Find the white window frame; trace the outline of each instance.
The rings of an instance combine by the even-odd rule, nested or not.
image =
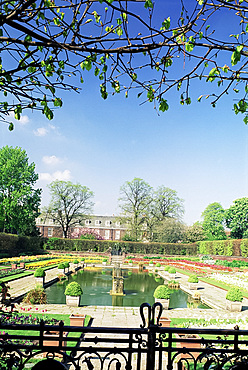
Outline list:
[[[111,221],[110,220],[106,220],[105,222],[105,226],[110,226],[111,225]]]
[[[105,230],[105,239],[108,240],[110,239],[110,230]]]
[[[86,220],[85,221],[85,225],[90,225],[91,221],[88,219]]]
[[[53,228],[48,227],[48,234],[47,232],[48,237],[52,237],[53,235]]]
[[[115,238],[116,240],[120,240],[120,230],[116,230],[115,233]]]
[[[100,225],[101,223],[101,221],[99,220],[95,220],[95,225]]]

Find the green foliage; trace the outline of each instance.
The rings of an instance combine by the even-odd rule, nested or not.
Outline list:
[[[226,236],[224,228],[225,212],[223,208],[220,203],[214,202],[216,203],[209,204],[206,208],[202,214],[203,220],[202,226],[208,240],[223,240],[227,239]]]
[[[90,73],[99,81],[100,94],[104,100],[109,96],[108,90],[113,89],[112,95],[123,92],[126,97],[130,89],[139,88],[138,96],[145,92],[147,101],[157,105],[160,112],[166,112],[169,107],[167,95],[176,86],[181,97],[180,102],[187,105],[191,103],[190,92],[190,79],[198,80],[202,87],[203,80],[215,85],[208,87],[206,98],[211,97],[211,106],[215,106],[217,101],[232,89],[240,95],[234,105],[234,112],[246,114],[248,107],[246,99],[246,66],[244,62],[246,55],[246,39],[247,27],[243,18],[244,6],[242,0],[234,2],[228,1],[208,2],[201,0],[193,0],[186,4],[182,2],[173,11],[173,23],[169,14],[163,20],[160,15],[162,7],[154,7],[155,1],[150,0],[138,1],[134,11],[131,2],[127,2],[125,12],[121,3],[112,0],[87,2],[82,0],[73,7],[69,1],[63,2],[63,6],[59,3],[48,0],[43,2],[33,0],[24,4],[22,0],[4,2],[1,12],[0,42],[5,53],[1,54],[0,65],[2,98],[0,104],[0,116],[7,119],[9,130],[13,130],[13,122],[9,122],[9,115],[13,112],[15,119],[20,120],[24,110],[37,110],[50,120],[54,117],[53,110],[62,106],[62,101],[57,92],[67,90],[78,91],[84,80],[84,75]],[[231,32],[221,36],[221,28]],[[222,24],[215,21],[217,16],[222,17]],[[210,35],[217,35],[213,44]],[[19,19],[26,27],[19,27]],[[160,39],[167,39],[162,45]],[[143,70],[138,79],[137,73]],[[243,122],[248,123],[247,115]],[[231,37],[235,38],[233,42],[229,42]],[[224,17],[228,10],[229,17]],[[180,68],[187,64],[188,68]],[[218,86],[221,90],[218,95]],[[217,53],[221,58],[216,58]],[[238,89],[239,85],[244,88]]]
[[[244,257],[248,257],[248,239],[243,239],[240,245],[241,255]]]
[[[168,265],[164,267],[164,271],[167,271],[168,272],[170,268],[170,266]]]
[[[36,269],[34,273],[34,277],[44,277],[46,274],[44,270],[45,269],[43,269],[40,267]]]
[[[225,240],[221,241],[204,241],[198,242],[198,248],[199,254],[207,255],[205,254],[207,254],[231,256],[234,255],[240,255],[239,251],[239,247],[240,241],[237,241],[235,246],[234,241],[230,240]],[[234,249],[235,247],[236,251],[234,253]]]
[[[248,215],[248,198],[242,198],[235,200],[233,205],[228,209],[227,209],[225,214],[226,220],[226,224],[229,229],[231,229],[231,237],[234,238],[241,239],[245,237],[246,237],[246,232],[248,232],[247,213]]]
[[[83,291],[80,285],[76,282],[72,282],[68,284],[65,290],[64,294],[70,296],[79,296],[83,294]]]
[[[171,294],[171,293],[167,285],[159,285],[155,290],[153,296],[155,297],[153,298],[160,299],[169,299]]]
[[[59,263],[58,268],[59,269],[64,269],[65,268],[65,264],[63,263]]]
[[[134,242],[120,241],[119,246],[127,253],[139,253],[145,255],[149,253],[155,254],[172,255],[186,255],[188,256],[197,254],[197,244],[169,243],[152,243]],[[59,238],[53,245],[53,250],[64,251],[81,251],[86,252],[91,249],[94,252],[108,252],[109,248],[114,248],[116,242],[108,240],[79,240],[71,239]]]
[[[176,269],[174,267],[170,267],[168,271],[170,274],[175,274],[176,273]]]
[[[74,259],[73,262],[74,264],[78,264],[80,262],[76,259]]]
[[[38,285],[34,288],[35,289],[30,290],[26,296],[25,295],[24,301],[25,303],[34,304],[46,304],[46,294],[44,288]]]
[[[25,150],[17,147],[16,148],[5,146],[0,149],[0,166],[1,170],[0,181],[0,231],[14,234],[36,236],[39,234],[35,224],[36,217],[38,217],[40,201],[41,189],[34,189],[35,184],[38,179],[38,174],[35,173],[35,164],[33,163],[29,164],[27,155]]]
[[[189,276],[188,281],[190,283],[198,283],[199,281],[198,276],[195,274],[193,274]]]
[[[230,301],[234,301],[241,302],[243,299],[243,294],[240,289],[236,287],[233,287],[227,292],[226,299]]]
[[[64,266],[65,268],[69,268],[70,265],[68,261],[66,261],[65,263],[64,261]]]
[[[161,264],[160,263],[156,263],[155,267],[161,267]]]

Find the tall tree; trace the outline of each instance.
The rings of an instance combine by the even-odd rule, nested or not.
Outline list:
[[[78,184],[74,184],[69,181],[61,181],[57,180],[48,185],[50,191],[51,197],[51,201],[48,207],[47,211],[50,217],[57,223],[61,226],[63,232],[64,238],[68,237],[69,228],[80,223],[84,218],[84,216],[92,212],[93,203],[92,200],[94,194],[88,187]]]
[[[169,13],[169,0],[120,1],[104,0],[53,1],[31,0],[3,1],[0,20],[1,86],[3,94],[0,106],[0,116],[9,122],[9,128],[13,130],[13,125],[9,120],[8,114],[14,110],[17,120],[25,109],[40,110],[49,119],[53,118],[52,107],[61,107],[62,103],[59,93],[60,89],[78,91],[87,71],[91,71],[99,80],[100,93],[104,100],[110,95],[122,92],[128,97],[129,90],[139,89],[138,97],[155,105],[161,112],[169,109],[167,94],[172,90],[179,94],[179,102],[183,105],[191,104],[191,89],[198,81],[200,85],[198,102],[205,96],[214,108],[218,101],[229,92],[234,91],[237,95],[233,106],[235,114],[246,113],[244,121],[248,123],[247,108],[247,43],[248,23],[246,1],[200,0],[183,1],[175,0]]]
[[[183,238],[183,242],[187,243],[191,243],[199,241],[202,241],[206,239],[206,236],[201,223],[197,222],[190,226],[185,226]]]
[[[139,178],[135,178],[131,181],[126,181],[120,189],[119,207],[120,207],[122,214],[125,218],[125,222],[127,222],[129,226],[132,239],[133,237],[136,241],[141,238],[142,232],[146,226],[145,222],[147,210],[152,201],[152,187],[147,183],[143,180]]]
[[[158,242],[169,243],[176,243],[183,240],[185,227],[184,224],[177,220],[172,218],[164,218],[159,224],[158,223],[154,229],[154,241]]]
[[[230,208],[226,210],[225,214],[227,227],[231,230],[231,237],[240,239],[243,238],[247,238],[248,236],[248,198],[246,197],[235,200],[234,203]]]
[[[154,192],[153,206],[153,210],[152,211],[154,216],[160,221],[164,220],[166,218],[171,218],[180,219],[184,213],[183,200],[179,198],[176,191],[162,185],[162,186],[158,187],[157,191]]]
[[[35,171],[35,164],[33,163],[29,164],[26,151],[18,147],[15,148],[7,146],[0,149],[0,229],[2,232],[13,233],[17,233],[23,235],[37,235],[38,233],[35,223],[35,219],[39,216],[39,207],[40,203],[41,189],[34,189],[35,184],[38,179],[38,175]]]
[[[223,240],[227,238],[226,235],[224,228],[225,216],[225,211],[221,205],[220,203],[216,202],[208,205],[202,214],[203,221],[202,224],[203,230],[205,231],[206,237],[209,240]]]

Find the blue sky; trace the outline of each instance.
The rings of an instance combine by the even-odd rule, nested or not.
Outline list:
[[[185,211],[184,222],[189,225],[201,219],[201,214],[209,203],[220,202],[224,208],[228,208],[235,199],[248,196],[248,128],[242,121],[243,116],[237,116],[232,112],[233,96],[225,97],[213,110],[208,101],[196,102],[197,97],[202,93],[202,86],[198,84],[192,85],[192,105],[183,107],[179,103],[179,97],[172,92],[169,98],[170,110],[158,115],[151,102],[142,105],[135,92],[127,100],[123,95],[111,96],[105,101],[100,97],[98,83],[94,76],[88,74],[81,94],[70,92],[62,94],[64,104],[62,108],[56,110],[54,119],[50,122],[38,112],[26,112],[20,122],[15,122],[15,131],[9,132],[5,124],[0,124],[0,146],[19,146],[26,150],[30,162],[34,162],[40,178],[36,185],[42,188],[42,206],[47,205],[50,199],[47,184],[56,178],[86,185],[94,192],[94,214],[107,215],[118,214],[118,200],[120,188],[125,181],[130,181],[135,177],[142,178],[155,189],[162,184],[177,191],[179,196],[184,200]]]

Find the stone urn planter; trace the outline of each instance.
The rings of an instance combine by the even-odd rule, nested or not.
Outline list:
[[[35,272],[34,273],[35,281],[37,285],[41,285],[43,287],[45,283],[45,275],[46,275],[45,271],[41,268],[37,268]]]
[[[69,273],[70,263],[68,262],[64,262],[64,267],[65,273]]]
[[[11,269],[17,269],[17,265],[18,264],[15,263],[11,264]]]
[[[169,277],[171,280],[175,279],[176,277],[176,269],[174,267],[170,267],[168,271]]]
[[[79,306],[80,302],[80,298],[83,293],[83,291],[80,285],[76,282],[70,282],[72,283],[68,284],[66,288],[64,293],[66,296],[66,303],[67,305],[76,307]]]
[[[64,274],[65,272],[65,267],[63,263],[60,263],[58,266],[58,273],[60,274]]]
[[[25,262],[20,262],[20,268],[25,268]]]
[[[85,316],[86,315],[75,314],[71,314],[69,318],[70,320],[70,326],[84,326]]]
[[[162,304],[163,308],[163,310],[168,310],[169,308],[170,291],[167,285],[159,285],[155,290],[153,295],[155,299],[155,302],[158,302]]]
[[[226,309],[235,312],[240,312],[242,309],[242,305],[243,295],[240,289],[236,287],[231,287],[227,293],[226,298]]]
[[[196,274],[193,274],[189,276],[188,281],[188,285],[189,289],[194,290],[198,289],[198,286],[199,280]]]

